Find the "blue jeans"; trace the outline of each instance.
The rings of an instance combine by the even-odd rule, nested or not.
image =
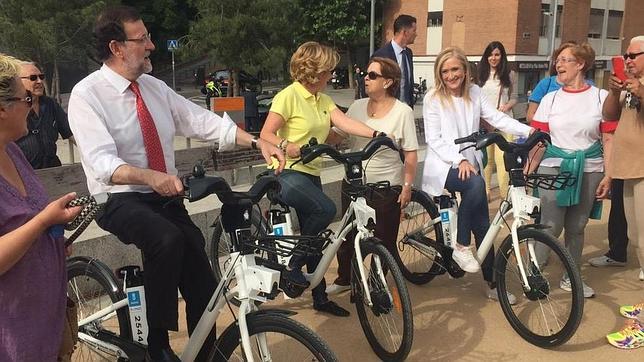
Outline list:
[[[476,247],[478,248],[483,240],[486,233],[490,225],[488,203],[484,178],[479,174],[471,174],[470,178],[466,180],[460,180],[458,176],[458,169],[450,168],[445,185],[446,189],[451,192],[459,192],[461,195],[461,201],[458,211],[458,221],[457,242],[464,246],[469,246],[472,232],[474,235]],[[483,272],[484,280],[490,283],[494,282],[493,274],[494,248],[490,249],[481,266]]]
[[[320,177],[313,176],[302,172],[291,170],[284,170],[278,177],[281,186],[280,197],[281,201],[295,209],[300,225],[301,235],[317,235],[322,231],[327,228],[333,219],[336,213],[336,207],[332,200],[322,192],[322,186]],[[318,256],[305,258],[295,256],[291,258],[289,265],[291,269],[301,269],[305,264],[309,273],[313,273],[322,258]],[[319,284],[313,288],[312,293],[314,306],[318,306],[327,302],[326,285],[324,277]]]

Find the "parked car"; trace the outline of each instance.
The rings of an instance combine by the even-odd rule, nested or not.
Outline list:
[[[256,92],[261,93],[262,89],[262,85],[261,80],[254,76],[242,70],[238,72],[239,85],[240,91],[248,90]],[[221,90],[224,95],[227,94],[230,76],[230,71],[226,69],[223,69],[210,73],[210,78],[214,80],[218,83]]]

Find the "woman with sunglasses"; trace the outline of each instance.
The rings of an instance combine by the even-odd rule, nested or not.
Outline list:
[[[563,172],[569,172],[576,177],[576,183],[560,191],[538,189],[541,202],[541,223],[551,228],[545,229],[558,238],[565,228],[564,241],[579,268],[584,242],[584,231],[590,217],[600,218],[601,205],[596,200],[606,198],[611,187],[611,179],[603,173],[612,149],[612,135],[617,127],[617,121],[604,121],[602,115],[602,106],[609,92],[587,84],[585,77],[586,71],[594,65],[595,53],[590,44],[584,43],[580,45],[572,44],[563,47],[555,61],[558,79],[562,84],[562,88],[544,96],[535,114],[531,126],[551,134],[552,142],[548,147],[535,150],[536,159],[543,157],[537,172],[544,174],[559,174]],[[538,261],[547,263],[547,250],[536,248]],[[594,289],[583,283],[584,296],[588,298],[594,296]],[[561,289],[571,291],[570,282],[565,275],[560,284]]]
[[[368,161],[363,162],[366,182],[373,183],[388,181],[393,188],[385,188],[367,196],[367,203],[376,210],[377,220],[375,234],[390,251],[395,247],[398,231],[401,207],[406,207],[411,198],[411,191],[416,172],[418,143],[413,112],[409,106],[396,98],[396,91],[400,85],[401,72],[397,63],[389,58],[373,57],[369,63],[365,80],[366,91],[368,98],[357,100],[350,107],[346,115],[394,138],[396,144],[402,148],[405,158],[404,166],[400,161],[398,153],[389,149],[377,151]],[[350,289],[350,265],[354,250],[353,243],[343,242],[337,254],[338,264],[338,276],[332,285],[327,288],[327,293],[335,293]],[[342,214],[346,211],[350,202],[347,192],[352,188],[344,179],[342,186]],[[370,138],[358,137],[351,137],[351,150],[363,150]],[[354,233],[347,235],[346,240],[353,240]]]
[[[512,109],[517,102],[517,77],[515,72],[510,69],[505,49],[502,43],[497,41],[492,41],[485,49],[477,69],[478,73],[478,84],[489,103],[493,104],[500,111],[512,116]],[[488,199],[490,195],[490,186],[492,178],[492,174],[496,169],[496,174],[499,187],[499,192],[502,198],[507,194],[509,186],[509,177],[504,168],[503,152],[495,145],[491,145],[486,148],[487,158],[487,164],[484,169],[484,176],[486,184],[486,188]],[[509,135],[504,135],[510,141]]]
[[[471,74],[466,56],[460,48],[450,47],[441,51],[437,57],[435,69],[435,88],[425,96],[423,104],[423,114],[427,146],[423,174],[423,190],[432,196],[442,195],[444,189],[461,194],[461,201],[458,211],[458,221],[457,240],[451,258],[465,271],[471,273],[478,272],[480,268],[469,247],[471,234],[474,234],[476,246],[480,245],[489,227],[489,213],[484,180],[480,173],[482,169],[482,152],[469,148],[461,150],[463,146],[454,144],[455,139],[467,136],[480,129],[482,119],[502,131],[519,136],[528,136],[532,129],[500,111],[486,99],[480,87],[471,83]],[[493,278],[493,259],[494,253],[491,249],[482,264],[483,276],[489,287],[486,291],[487,298],[498,300],[495,282]],[[511,304],[516,303],[516,297],[509,294],[508,298]]]
[[[31,95],[24,87],[18,76],[20,66],[18,60],[0,53],[0,200],[0,290],[0,305],[2,309],[0,320],[0,361],[54,361],[58,359],[63,335],[66,301],[66,279],[63,228],[59,225],[70,221],[80,212],[80,208],[65,208],[66,204],[74,198],[74,194],[69,194],[49,204],[44,188],[15,142],[27,132],[26,119],[32,104]]]
[[[331,77],[331,73],[339,61],[339,55],[334,49],[316,42],[306,42],[299,47],[292,56],[290,63],[290,74],[294,81],[274,97],[271,108],[261,132],[261,138],[278,146],[287,155],[287,164],[283,172],[278,176],[281,187],[280,197],[282,201],[296,210],[302,235],[315,235],[327,228],[336,213],[336,208],[332,200],[324,194],[320,177],[321,159],[317,159],[305,165],[301,163],[293,164],[300,156],[300,148],[314,136],[319,143],[326,143],[332,125],[350,134],[366,137],[373,137],[378,133],[363,123],[351,119],[338,109],[330,97],[322,93]],[[305,264],[311,273],[320,261],[320,257],[312,257],[308,258],[292,257],[284,275],[294,285],[305,287],[309,285],[301,270]],[[348,311],[327,298],[325,279],[312,289],[314,309],[337,316],[349,316]]]

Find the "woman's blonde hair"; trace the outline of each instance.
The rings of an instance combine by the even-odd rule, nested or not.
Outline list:
[[[5,104],[7,99],[14,97],[15,93],[16,93],[17,79],[20,69],[21,61],[11,56],[0,53],[0,103]]]
[[[313,41],[301,44],[291,57],[290,66],[290,72],[292,79],[304,84],[314,84],[318,82],[320,73],[327,71],[332,71],[338,63],[340,58],[339,54],[332,48]]]
[[[464,70],[464,78],[461,87],[461,97],[467,102],[471,101],[469,92],[471,85],[470,66],[465,54],[459,47],[447,47],[439,53],[436,59],[436,64],[434,68],[435,87],[434,95],[438,97],[442,105],[452,104],[451,94],[445,85],[442,77],[441,70],[445,62],[449,59],[453,58],[457,59]]]

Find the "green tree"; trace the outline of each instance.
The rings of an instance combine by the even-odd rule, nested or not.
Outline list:
[[[363,46],[369,43],[370,29],[370,1],[364,0],[336,0],[314,1],[301,0],[301,6],[304,13],[302,35],[303,37],[333,44],[337,48],[343,50],[346,54],[346,65],[349,70],[349,84],[353,89],[353,74],[351,70],[354,63],[354,50],[359,46]],[[381,14],[381,6],[382,0],[378,0],[376,14]],[[377,20],[376,24],[379,29],[381,20]]]
[[[19,58],[32,60],[38,62],[45,72],[52,75],[49,85],[49,94],[60,101],[59,65],[66,63],[75,63],[84,62],[91,53],[92,42],[92,28],[96,15],[108,4],[116,3],[116,0],[1,0],[0,5],[0,51],[13,55]]]
[[[216,59],[216,61],[232,71],[233,87],[229,87],[229,94],[239,94],[237,78],[237,71],[242,68],[251,73],[259,71],[282,72],[286,61],[295,47],[298,31],[302,25],[296,22],[301,17],[300,0],[191,0],[197,11],[197,18],[191,25],[189,35],[181,54],[185,56],[208,54]]]

